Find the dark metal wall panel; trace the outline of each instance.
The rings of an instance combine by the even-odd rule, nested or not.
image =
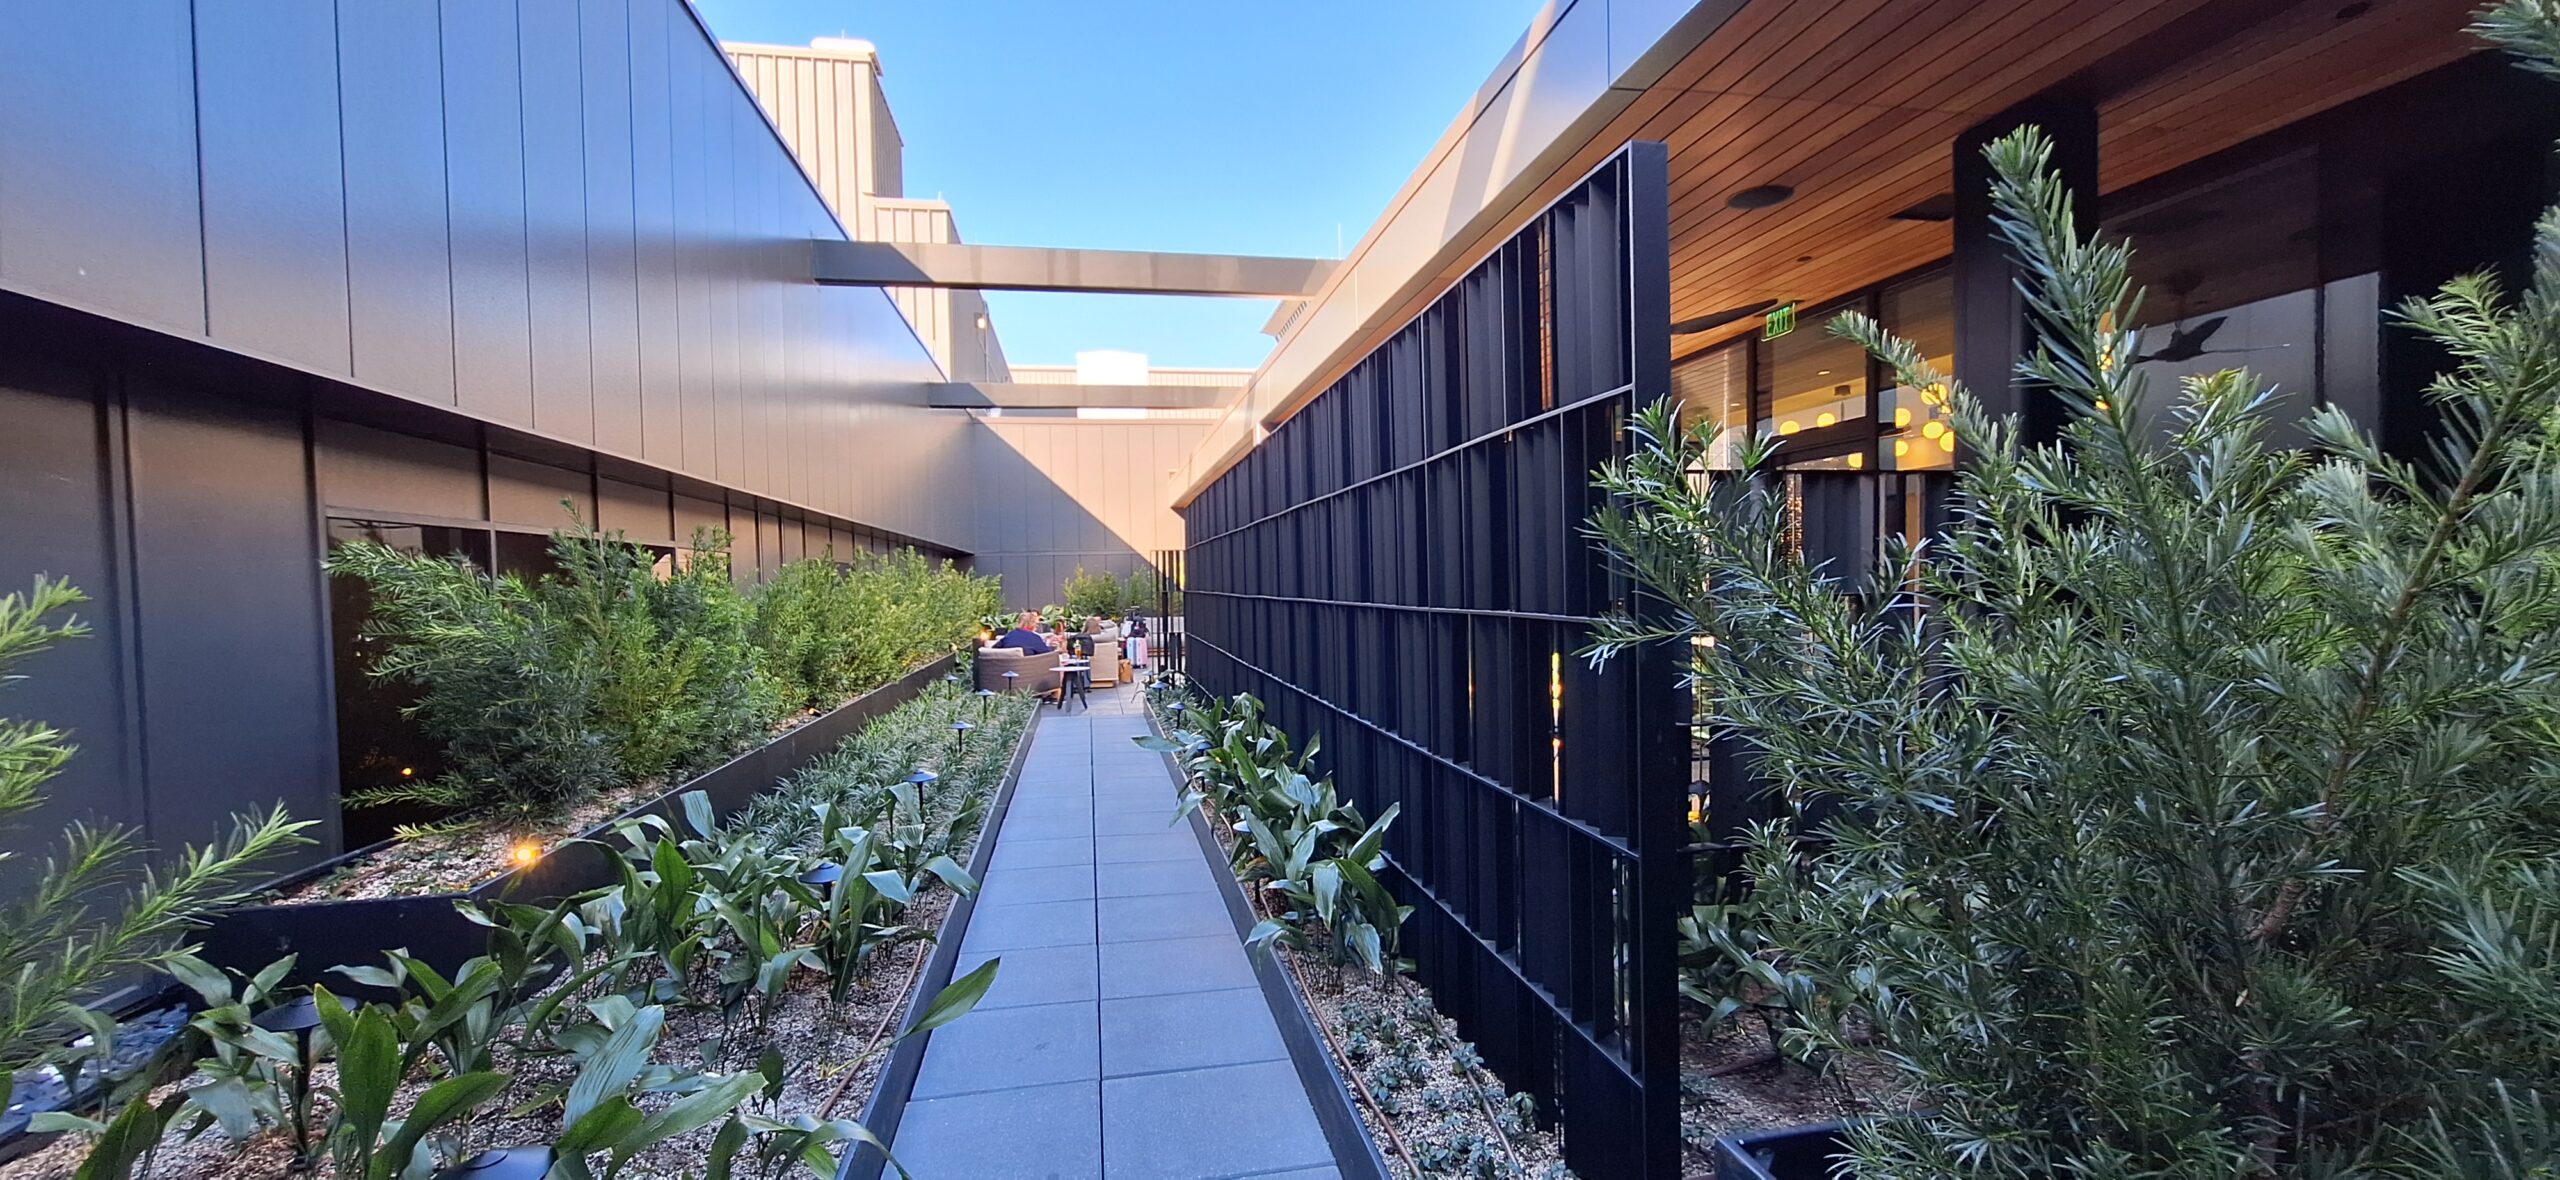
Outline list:
[[[673,526],[671,497],[667,491],[609,478],[597,480],[599,526],[605,529],[620,531],[633,541],[656,544],[672,544],[680,540]]]
[[[217,342],[338,374],[350,373],[347,267],[335,7],[329,0],[204,0],[195,7],[205,284],[211,337]]]
[[[596,446],[626,456],[641,456],[645,443],[641,396],[631,100],[628,0],[579,0],[591,351]]]
[[[321,504],[332,513],[381,512],[398,516],[421,515],[459,520],[486,519],[487,502],[481,452],[476,449],[329,419],[315,421],[315,466]]]
[[[689,543],[698,529],[713,529],[726,533],[729,528],[725,504],[678,494],[674,498],[676,540],[680,543]]]
[[[49,785],[46,805],[18,819],[12,846],[23,853],[14,864],[0,864],[0,895],[13,896],[38,855],[22,841],[48,838],[74,819],[142,824],[146,817],[135,719],[129,709],[131,628],[119,589],[124,577],[119,522],[123,504],[120,436],[110,430],[96,374],[0,356],[0,488],[0,582],[11,591],[23,591],[37,575],[68,579],[91,599],[76,612],[90,630],[86,638],[66,641],[12,669],[28,678],[6,701],[7,716],[48,723],[67,732],[78,751]]]
[[[729,92],[733,84],[722,65],[698,61],[695,68],[703,74],[703,149],[701,171],[706,183],[704,263],[711,285],[712,392],[715,404],[714,438],[715,460],[712,479],[734,486],[746,486],[742,404],[745,396],[740,378],[741,323],[739,259],[742,255],[735,150],[739,114]]]
[[[640,456],[655,464],[682,469],[685,458],[680,359],[684,320],[680,314],[676,254],[676,177],[673,160],[672,76],[669,63],[669,18],[676,16],[666,4],[643,3],[630,6],[629,54],[640,389],[643,436]]]
[[[337,786],[333,698],[326,645],[317,515],[303,419],[297,411],[208,403],[202,390],[163,387],[134,378],[127,385],[133,570],[132,619],[142,639],[138,697],[152,837],[165,848],[212,838],[236,812],[280,804],[335,831]]]
[[[577,6],[557,0],[527,0],[519,5],[519,53],[528,263],[531,305],[534,426],[548,435],[580,443],[593,442],[595,413],[591,356],[586,174],[580,21]]]
[[[205,329],[196,155],[194,44],[190,0],[124,0],[114,4],[0,3],[0,43],[10,57],[0,76],[0,245],[0,281],[161,328],[193,334]]]
[[[460,408],[488,420],[528,427],[534,422],[525,206],[522,94],[518,54],[518,17],[515,0],[444,0],[441,11],[445,140],[457,398]]]
[[[348,264],[354,373],[361,381],[426,402],[451,405],[455,400],[455,360],[444,119],[442,32],[437,0],[369,0],[341,6],[338,23],[339,77],[343,105]]]
[[[597,519],[593,484],[589,474],[494,453],[487,458],[490,519],[496,522],[546,531],[569,527],[571,510],[590,523]]]
[[[707,71],[704,61],[671,53],[669,60],[669,106],[675,227],[674,258],[677,285],[679,408],[682,425],[682,469],[707,477],[717,469],[717,414],[713,304],[715,289],[707,240],[710,178],[706,176],[708,139],[704,118]]]
[[[806,281],[807,240],[841,232],[682,0],[275,0],[134,0],[113,5],[2,5],[0,30],[16,64],[0,78],[0,286],[347,381],[350,385],[664,467],[694,478],[956,547],[970,545],[972,521],[956,489],[972,431],[966,415],[924,407],[916,387],[937,371],[883,292],[818,288]]]
[[[753,108],[731,104],[733,185],[737,231],[739,366],[741,465],[738,479],[746,486],[779,489],[771,461],[775,326],[773,291],[766,283],[767,245],[773,232],[771,177],[764,151],[771,141]]]
[[[1684,652],[1648,647],[1595,674],[1576,658],[1597,616],[1634,592],[1581,537],[1594,469],[1623,451],[1626,416],[1669,388],[1666,151],[1636,142],[1612,158],[1501,246],[1381,348],[1277,428],[1187,508],[1187,671],[1211,692],[1258,694],[1275,722],[1306,740],[1322,734],[1326,769],[1372,815],[1394,803],[1405,811],[1388,838],[1389,884],[1416,910],[1402,948],[1496,1070],[1562,1117],[1568,1163],[1583,1176],[1679,1176],[1676,920],[1689,902],[1685,817],[1687,699],[1677,680]],[[1390,423],[1425,440],[1390,444]]]

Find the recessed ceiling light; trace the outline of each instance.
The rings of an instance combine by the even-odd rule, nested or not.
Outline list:
[[[1784,202],[1794,196],[1794,190],[1789,186],[1778,184],[1755,186],[1735,193],[1728,198],[1728,206],[1734,209],[1743,210],[1766,208]]]

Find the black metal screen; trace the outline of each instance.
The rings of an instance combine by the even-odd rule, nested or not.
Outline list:
[[[1596,673],[1577,657],[1593,618],[1632,592],[1582,534],[1595,467],[1623,449],[1627,414],[1669,388],[1665,149],[1636,142],[1599,167],[1203,492],[1187,507],[1186,669],[1205,691],[1259,695],[1276,723],[1299,735],[1322,734],[1325,766],[1370,815],[1395,802],[1404,808],[1387,844],[1393,888],[1417,910],[1404,931],[1404,953],[1495,1069],[1563,1120],[1569,1164],[1585,1177],[1677,1176],[1676,917],[1686,903],[1687,705],[1671,649],[1646,650]]]

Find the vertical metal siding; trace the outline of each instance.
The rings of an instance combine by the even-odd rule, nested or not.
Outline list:
[[[682,0],[275,0],[138,0],[110,5],[1,4],[0,184],[0,288],[71,305],[737,488],[965,548],[967,521],[932,480],[959,477],[950,459],[969,437],[964,416],[925,410],[913,390],[939,368],[880,292],[820,288],[806,281],[805,239],[840,231]],[[866,68],[810,62],[806,90],[829,99],[829,119],[775,120],[835,143],[821,159],[833,185],[870,165],[847,136],[880,116],[876,101],[834,102],[835,94],[877,95]],[[867,142],[894,153],[893,127]],[[84,80],[117,76],[110,94]]]

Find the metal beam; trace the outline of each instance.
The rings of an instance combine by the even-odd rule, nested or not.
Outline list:
[[[930,243],[852,242],[822,239],[812,241],[812,272],[815,282],[827,285],[912,287],[1213,296],[1296,299],[1312,297],[1338,264],[1320,259]]]
[[[1242,387],[1018,383],[1012,382],[953,382],[928,384],[926,405],[937,408],[1124,408],[1213,409],[1229,405],[1241,395]]]

